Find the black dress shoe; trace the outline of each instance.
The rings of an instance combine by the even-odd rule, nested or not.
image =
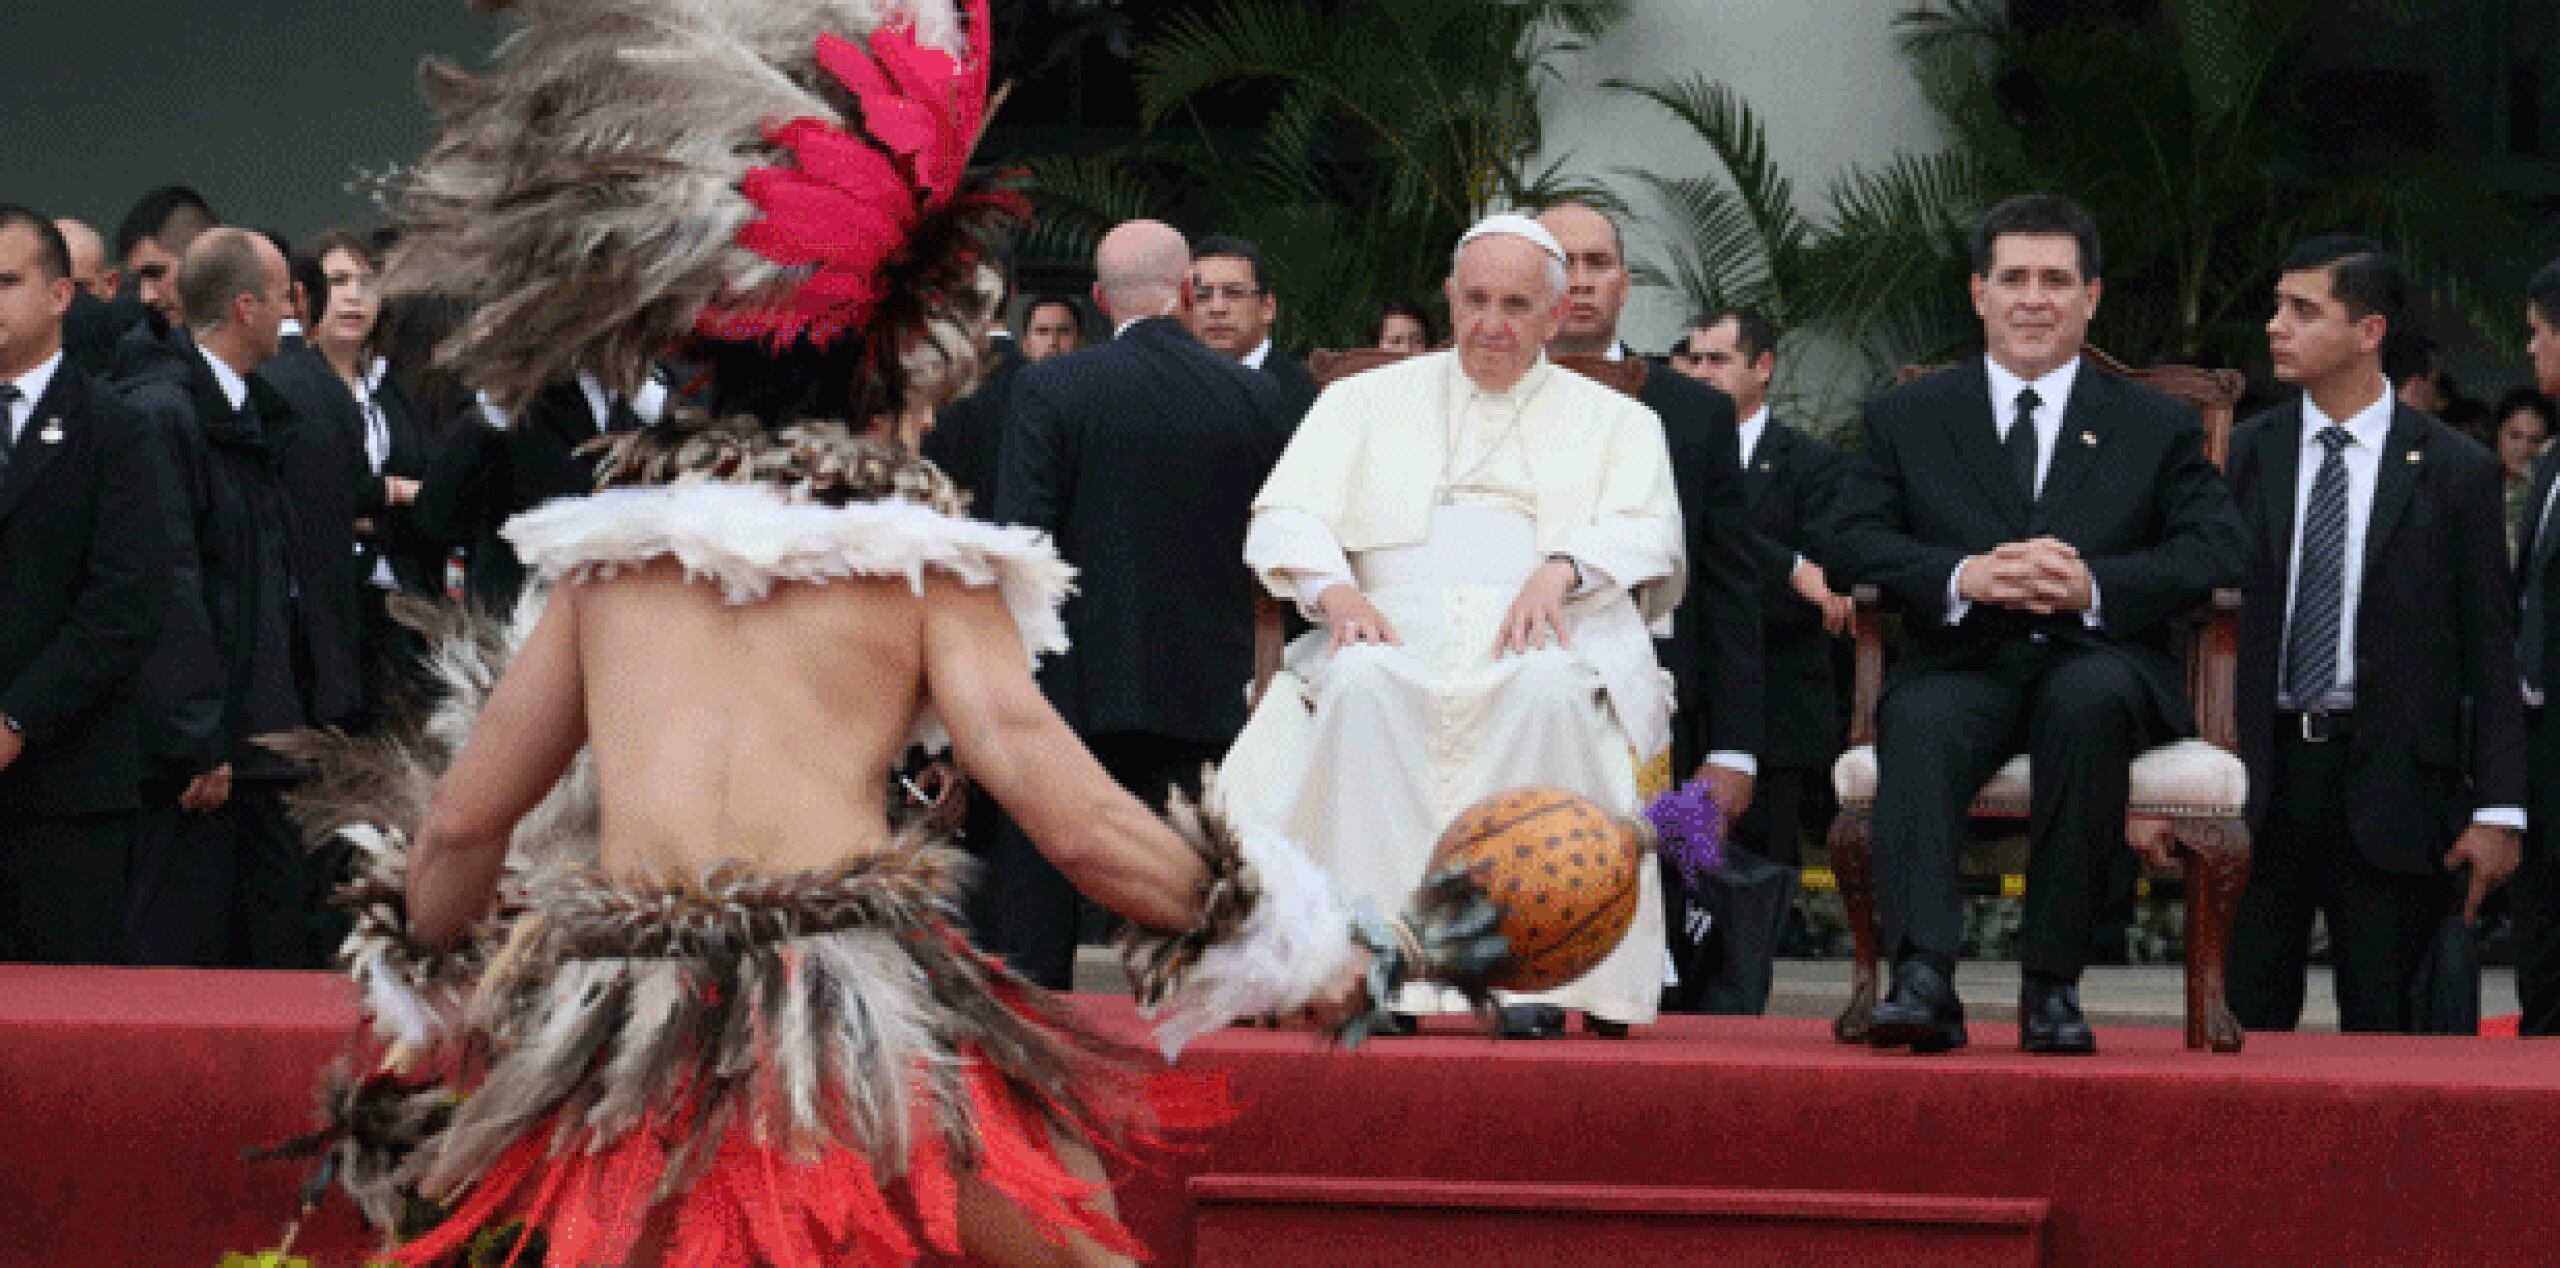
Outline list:
[[[1499,1006],[1497,1012],[1499,1033],[1502,1038],[1529,1039],[1560,1037],[1564,1032],[1565,1012],[1560,1006],[1544,1004],[1513,1004]]]
[[[2090,1054],[2097,1051],[2093,1032],[2085,1020],[2078,1002],[2076,985],[2041,980],[2030,977],[2023,983],[2019,1008],[2020,1046],[2024,1052],[2040,1054]]]
[[[1915,1054],[1939,1053],[1967,1045],[1962,1007],[1947,976],[1915,957],[1896,964],[1888,997],[1875,1006],[1870,1023],[1869,1040],[1876,1047],[1909,1046]]]
[[[1583,1028],[1586,1033],[1595,1037],[1607,1039],[1626,1039],[1632,1030],[1629,1023],[1612,1021],[1587,1013],[1583,1017]]]

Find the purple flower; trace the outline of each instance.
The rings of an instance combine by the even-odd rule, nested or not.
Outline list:
[[[1724,815],[1703,781],[1693,780],[1652,800],[1644,809],[1644,815],[1656,831],[1662,851],[1674,862],[1687,886],[1695,892],[1706,873],[1718,865],[1723,855]]]

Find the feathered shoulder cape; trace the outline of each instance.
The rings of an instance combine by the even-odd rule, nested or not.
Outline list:
[[[966,499],[937,468],[903,449],[854,437],[838,423],[803,423],[768,433],[746,426],[727,428],[696,423],[617,435],[607,445],[595,495],[554,501],[514,517],[502,531],[525,563],[545,584],[601,578],[663,558],[676,560],[691,578],[714,583],[731,604],[755,603],[782,582],[820,583],[853,577],[902,578],[920,591],[929,572],[1000,592],[1031,658],[1064,651],[1069,641],[1059,611],[1075,575],[1042,532],[965,518]],[[948,742],[938,720],[928,713],[919,718],[915,741],[936,750]]]

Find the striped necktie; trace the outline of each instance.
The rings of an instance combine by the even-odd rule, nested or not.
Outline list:
[[[2344,587],[2344,558],[2347,535],[2347,473],[2342,451],[2354,438],[2343,428],[2331,423],[2315,436],[2327,451],[2319,467],[2304,517],[2287,653],[2286,687],[2298,709],[2318,710],[2336,685]]]

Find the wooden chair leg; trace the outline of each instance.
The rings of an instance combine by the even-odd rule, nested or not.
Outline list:
[[[2184,854],[2188,906],[2186,1040],[2188,1049],[2230,1053],[2240,1051],[2246,1035],[2227,1005],[2225,975],[2230,934],[2249,872],[2250,846],[2246,826],[2237,819],[2176,819],[2172,828]]]
[[[1829,836],[1830,862],[1852,936],[1855,956],[1849,1002],[1834,1022],[1834,1037],[1842,1043],[1863,1044],[1868,1041],[1872,1014],[1878,999],[1878,953],[1874,909],[1874,888],[1872,870],[1872,817],[1869,809],[1844,807],[1835,820]]]

